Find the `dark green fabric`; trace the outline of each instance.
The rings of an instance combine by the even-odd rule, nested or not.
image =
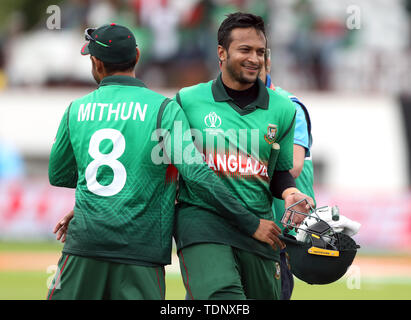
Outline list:
[[[188,299],[201,300],[211,300],[216,299],[220,300],[273,299],[278,300],[280,296],[281,286],[280,274],[277,270],[278,263],[253,254],[249,252],[231,247],[227,245],[208,243],[189,246],[183,249],[178,252],[181,273],[186,290]]]
[[[133,86],[146,88],[146,86],[140,79],[131,77],[114,75],[112,76],[108,76],[102,79],[99,85],[100,87],[104,86],[115,85],[120,85]]]
[[[72,146],[70,139],[69,129],[69,112],[71,108],[71,104],[66,110],[63,116],[58,129],[55,140],[52,147],[52,153],[60,154],[60,157],[50,157],[49,162],[49,167],[48,174],[50,185],[57,185],[62,187],[73,188],[77,187],[78,173],[78,169]]]
[[[178,248],[184,248],[192,244],[205,243],[219,243],[228,245],[250,251],[275,261],[279,261],[279,250],[275,251],[270,245],[259,241],[249,236],[244,236],[236,226],[229,222],[230,221],[219,214],[211,212],[202,208],[184,203],[179,203],[176,207],[176,212],[178,212],[177,222],[175,228],[175,236]],[[265,218],[272,219],[272,213],[268,213],[271,215]]]
[[[114,263],[94,259],[63,254],[59,260],[57,272],[49,288],[47,296],[47,300],[148,300],[165,300],[165,276],[163,267],[147,267],[132,265]]]

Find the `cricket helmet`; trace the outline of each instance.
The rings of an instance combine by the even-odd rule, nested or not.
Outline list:
[[[294,204],[286,209],[281,221],[286,228],[284,233],[278,237],[286,244],[286,250],[289,256],[289,261],[292,273],[299,279],[310,284],[329,284],[341,278],[352,263],[359,247],[351,237],[341,232],[335,232],[333,228],[316,213],[323,208],[315,209],[311,207],[309,214],[297,211],[294,207],[304,200],[308,204],[310,203],[305,199]],[[301,226],[297,227],[291,222],[294,214],[301,214],[307,216]],[[295,228],[297,232],[297,238],[287,233],[290,228]],[[291,214],[286,216],[288,210]]]

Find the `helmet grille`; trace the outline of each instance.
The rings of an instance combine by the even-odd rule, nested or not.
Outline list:
[[[352,238],[345,234],[341,233],[336,233],[336,234],[338,241],[338,248],[340,251],[344,251],[357,250],[360,246],[356,244],[356,243]]]

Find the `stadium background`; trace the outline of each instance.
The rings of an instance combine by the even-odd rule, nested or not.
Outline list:
[[[337,1],[315,0],[273,0],[269,1],[225,0],[41,0],[2,0],[0,4],[0,299],[45,299],[48,282],[54,274],[61,247],[52,233],[55,223],[74,206],[74,191],[50,187],[47,178],[48,155],[62,114],[72,100],[94,89],[95,85],[90,72],[90,60],[79,55],[85,28],[115,22],[129,26],[135,32],[142,55],[136,73],[149,87],[171,97],[179,88],[214,78],[218,71],[216,52],[216,31],[225,14],[240,10],[262,15],[266,22],[272,57],[272,75],[274,83],[296,94],[309,108],[313,126],[314,146],[315,186],[318,205],[338,205],[342,214],[363,224],[359,234],[354,237],[362,247],[353,265],[341,280],[328,286],[309,286],[297,280],[294,299],[411,299],[411,195],[410,191],[411,101],[411,0],[343,0]],[[172,265],[167,267],[167,299],[184,299],[184,293],[175,256]]]

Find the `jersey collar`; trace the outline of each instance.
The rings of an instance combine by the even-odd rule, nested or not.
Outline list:
[[[99,87],[103,86],[112,85],[124,85],[131,86],[146,87],[144,83],[140,80],[139,79],[128,76],[112,75],[114,76],[108,76],[101,80]]]
[[[257,84],[259,88],[259,92],[256,100],[249,104],[243,109],[249,111],[254,110],[257,108],[268,109],[269,97],[269,93],[268,95],[267,89],[262,81],[257,77]],[[212,92],[215,102],[231,102],[230,105],[234,104],[235,105],[233,100],[227,93],[223,85],[221,72],[218,77],[213,81],[212,86]]]

